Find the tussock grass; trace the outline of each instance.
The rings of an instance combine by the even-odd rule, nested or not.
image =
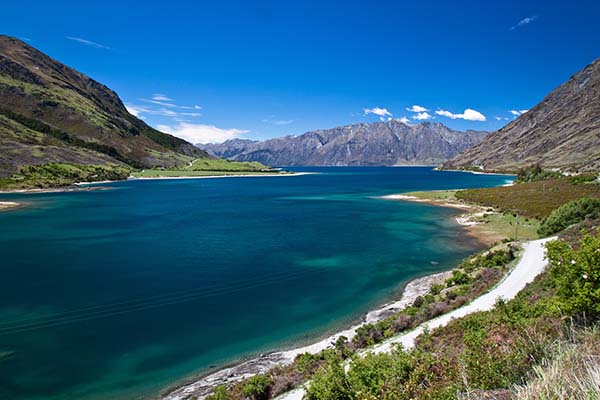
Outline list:
[[[600,399],[600,334],[597,328],[578,333],[571,331],[571,339],[558,341],[547,351],[549,357],[533,368],[533,378],[526,384],[516,388],[516,400],[556,400],[560,399],[581,400],[591,400]]]

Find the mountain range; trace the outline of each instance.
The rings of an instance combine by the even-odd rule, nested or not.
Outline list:
[[[187,164],[191,158],[208,157],[207,153],[179,138],[160,132],[129,113],[116,93],[104,85],[55,60],[16,38],[0,35],[0,150],[0,178],[12,175],[25,165],[38,165],[57,162],[85,165],[122,165],[137,168],[161,166],[172,167]]]
[[[513,171],[531,164],[538,164],[542,167],[571,171],[597,171],[600,167],[600,59],[597,59],[546,96],[540,103],[501,129],[489,135],[480,143],[468,149],[442,166],[451,170],[455,168],[470,169],[475,168],[487,171]]]
[[[448,169],[475,169],[487,171],[514,171],[530,164],[539,164],[543,167],[574,171],[598,170],[600,166],[600,59],[593,62],[550,93],[537,105],[498,131],[491,133],[479,131],[455,131],[440,123],[408,124],[396,119],[380,122],[355,124],[262,141],[235,139],[220,143],[194,146],[184,140],[156,130],[129,113],[116,93],[104,85],[55,60],[16,38],[0,35],[0,175],[0,179],[15,174],[22,166],[61,163],[81,165],[115,165],[134,169],[158,167],[172,168],[188,165],[192,159],[218,157],[239,161],[257,161],[270,166],[347,166],[440,165]]]
[[[414,125],[404,123],[395,119],[386,122],[362,123],[308,132],[298,136],[289,136],[262,141],[235,139],[216,144],[198,145],[203,149],[216,156],[238,161],[256,161],[273,166],[370,166],[417,165],[437,165],[481,141],[488,133],[480,131],[454,131],[440,123],[432,123],[426,122]]]

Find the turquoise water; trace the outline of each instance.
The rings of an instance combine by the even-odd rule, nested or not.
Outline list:
[[[103,186],[111,190],[37,195],[0,195],[0,199],[26,202],[29,207],[0,214],[0,399],[128,399],[149,397],[178,380],[242,358],[309,340],[346,325],[396,294],[409,279],[450,267],[480,246],[464,237],[452,217],[452,210],[420,204],[383,200],[377,196],[413,190],[495,186],[505,183],[510,177],[434,171],[428,168],[304,168],[320,174],[272,178],[241,178],[120,182]]]

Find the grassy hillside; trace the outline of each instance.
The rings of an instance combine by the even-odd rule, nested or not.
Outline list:
[[[187,166],[175,169],[163,169],[165,168],[150,169],[134,172],[132,175],[139,178],[164,177],[187,177],[210,176],[244,175],[271,174],[286,173],[266,166],[257,162],[239,162],[220,159],[210,159],[202,158],[190,162]]]
[[[121,180],[126,179],[130,175],[131,169],[125,166],[117,165],[81,165],[61,163],[49,163],[41,165],[33,165],[22,167],[19,172],[6,178],[0,178],[0,190],[39,189],[43,189],[68,186],[78,182],[104,181],[111,180]]]
[[[207,153],[179,138],[157,131],[127,112],[122,102],[115,92],[81,73],[53,59],[21,41],[11,37],[0,35],[0,150],[0,178],[18,179],[12,175],[27,173],[19,170],[30,165],[67,164],[80,165],[82,170],[86,170],[85,166],[105,166],[107,170],[117,166],[133,168],[165,167],[174,168],[185,165],[197,158],[208,157]],[[67,181],[62,175],[47,181],[48,185]],[[46,171],[60,171],[47,167]]]

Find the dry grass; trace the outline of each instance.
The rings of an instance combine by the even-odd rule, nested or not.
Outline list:
[[[594,329],[585,332],[572,340],[557,342],[553,348],[549,350],[549,360],[534,368],[534,378],[525,385],[516,388],[516,399],[521,400],[568,400],[593,400],[600,399],[600,336],[598,331]]]

